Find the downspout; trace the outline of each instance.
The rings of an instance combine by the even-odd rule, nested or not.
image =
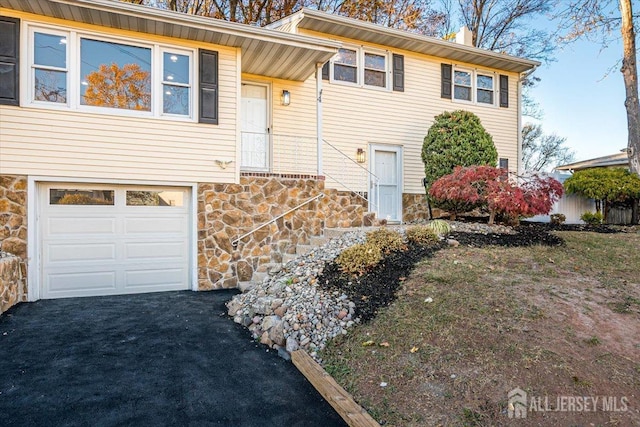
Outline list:
[[[538,66],[536,64],[532,69],[525,73],[521,73],[519,77],[517,87],[517,128],[518,132],[517,141],[517,157],[518,155],[517,164],[517,175],[522,176],[524,172],[523,167],[522,139],[522,82],[529,76],[536,71]]]
[[[318,177],[323,176],[323,160],[322,156],[323,136],[323,127],[322,104],[322,63],[316,63],[316,101],[317,113],[316,117],[317,135],[317,173]]]

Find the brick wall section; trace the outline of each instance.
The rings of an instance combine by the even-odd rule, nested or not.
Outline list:
[[[17,257],[0,258],[2,262],[0,284],[0,313],[18,302],[26,300],[26,270],[27,248],[27,208],[26,204],[27,194],[27,181],[26,176],[0,175],[0,250],[14,255]]]
[[[236,287],[239,281],[250,281],[254,272],[266,271],[269,264],[282,262],[281,253],[294,253],[296,244],[307,244],[311,236],[320,235],[325,227],[358,227],[371,221],[361,203],[349,193],[326,189],[322,180],[299,178],[242,176],[239,184],[199,184],[198,190],[198,283],[201,290]],[[234,248],[231,242],[237,237],[261,225],[321,193],[325,196],[292,212],[245,238]]]

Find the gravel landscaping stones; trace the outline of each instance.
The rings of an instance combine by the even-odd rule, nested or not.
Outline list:
[[[357,278],[342,274],[332,261],[346,248],[365,241],[365,230],[358,230],[347,233],[291,261],[248,292],[237,295],[227,304],[228,313],[236,322],[248,328],[256,340],[270,347],[290,352],[299,348],[307,350],[318,361],[318,351],[324,348],[329,339],[347,333],[350,328],[375,316],[379,308],[386,306],[394,300],[398,286],[416,262],[448,244],[480,245],[495,244],[518,246],[534,242],[546,244],[560,244],[561,240],[545,231],[531,230],[524,235],[507,226],[452,221],[450,241],[431,247],[411,247],[406,251],[389,255],[373,270]],[[405,231],[405,226],[394,226],[401,233]]]

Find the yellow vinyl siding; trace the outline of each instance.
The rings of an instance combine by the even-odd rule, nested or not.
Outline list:
[[[265,78],[261,76],[242,74],[242,83],[250,83],[269,84],[272,91],[271,116],[271,127],[273,135],[295,135],[307,139],[311,139],[316,137],[316,109],[315,94],[316,88],[315,77],[311,76],[306,82],[300,82]],[[289,90],[291,98],[291,103],[287,106],[281,105],[281,95],[283,90]]]
[[[423,139],[436,116],[444,111],[462,109],[470,111],[478,115],[486,129],[492,136],[500,157],[508,158],[510,169],[515,171],[517,167],[518,124],[517,93],[518,74],[481,68],[468,64],[455,64],[496,73],[496,80],[499,74],[509,75],[509,108],[503,108],[457,102],[440,98],[441,82],[441,63],[452,63],[448,60],[405,51],[389,50],[405,56],[405,81],[404,92],[385,91],[351,86],[323,81],[323,136],[325,140],[340,147],[344,152],[355,157],[356,148],[366,148],[369,143],[403,145],[403,193],[420,193],[424,191],[421,181],[424,176],[424,166],[421,160],[421,151]],[[323,34],[300,29],[306,35],[330,38]],[[330,37],[352,44],[361,45],[359,41]],[[387,50],[384,46],[366,44],[365,47]],[[307,81],[310,86],[315,85],[315,79]],[[500,96],[497,89],[494,96]]]
[[[20,107],[0,106],[0,173],[6,174],[51,176],[105,179],[122,179],[179,181],[190,182],[234,182],[236,178],[237,114],[238,97],[238,59],[237,49],[125,31],[120,31],[1,9],[0,14],[18,17],[31,24],[46,24],[73,30],[81,29],[93,33],[122,37],[146,43],[159,43],[170,46],[215,50],[219,52],[219,125],[200,124],[195,121],[133,116],[125,114],[109,114],[61,108],[39,108],[30,104]],[[214,160],[235,160],[223,171]],[[192,97],[198,99],[198,87],[196,83],[192,87]],[[23,50],[20,55],[23,61],[27,59],[27,52]],[[197,54],[194,54],[194,67],[197,67]],[[197,109],[193,115],[197,118]]]

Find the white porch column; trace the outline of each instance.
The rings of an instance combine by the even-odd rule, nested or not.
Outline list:
[[[317,115],[316,119],[317,121],[317,175],[319,176],[323,175],[323,161],[322,150],[323,146],[322,103],[322,63],[318,63],[316,66],[316,97]]]

